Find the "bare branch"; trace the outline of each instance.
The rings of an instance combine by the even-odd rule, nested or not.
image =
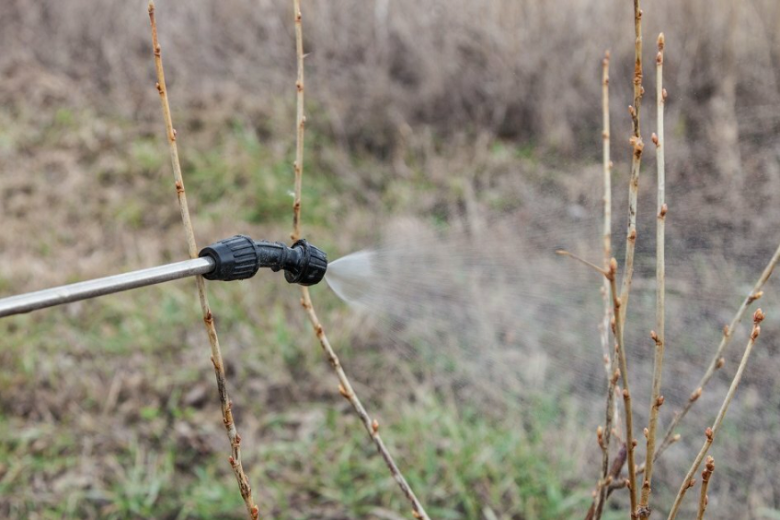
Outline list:
[[[293,0],[297,64],[296,97],[296,150],[294,166],[295,177],[293,211],[293,230],[291,237],[293,241],[300,239],[300,222],[303,163],[305,121],[304,108],[304,56],[303,47],[302,14],[300,6],[300,0]]]
[[[324,330],[313,308],[309,292],[306,287],[302,287],[302,298],[301,303],[305,310],[323,350],[339,381],[339,392],[350,403],[363,424],[369,436],[375,444],[378,451],[385,461],[393,477],[403,493],[411,503],[414,517],[419,519],[430,520],[424,508],[407,482],[379,434],[379,424],[377,420],[372,419],[357,396],[345,372],[337,355],[332,347]]]
[[[631,515],[634,519],[636,512],[636,472],[634,452],[636,447],[636,442],[633,437],[633,422],[631,396],[629,387],[627,362],[624,344],[623,324],[619,318],[613,319],[616,342],[616,357],[620,365],[620,373],[623,383],[624,417],[625,417],[627,456],[628,486],[632,504]],[[613,310],[615,318],[620,316],[622,303],[618,295],[616,281],[617,261],[613,258],[610,263],[610,268],[608,277],[613,301]]]
[[[606,277],[608,276],[608,271],[600,267],[595,264],[584,259],[570,252],[565,250],[560,249],[555,251],[557,255],[571,258],[576,261],[581,263],[586,266],[592,269]]]
[[[607,489],[612,480],[609,476],[609,450],[611,438],[612,424],[616,413],[614,397],[615,389],[619,374],[617,370],[613,373],[610,352],[609,330],[612,317],[612,305],[610,301],[610,280],[605,276],[601,290],[604,304],[604,310],[603,319],[600,327],[604,364],[608,383],[606,405],[606,417],[604,429],[598,440],[602,451],[602,458],[601,477],[598,483],[596,493],[589,517],[598,520],[602,517],[603,507],[607,497]],[[611,171],[612,167],[610,155],[609,85],[609,72],[610,52],[606,50],[602,65],[602,103],[603,129],[602,133],[603,147],[604,220],[603,227],[604,268],[609,269],[611,256]]]
[[[624,324],[633,276],[635,249],[637,234],[636,222],[640,167],[644,146],[641,135],[640,126],[640,116],[641,102],[644,91],[642,84],[643,75],[642,66],[642,38],[641,25],[642,11],[640,7],[640,0],[634,0],[635,44],[635,65],[633,81],[634,104],[628,108],[632,121],[632,135],[630,141],[632,148],[632,162],[629,186],[628,226],[627,231],[625,266],[620,297],[623,307],[620,318]]]
[[[609,270],[609,261],[612,257],[611,234],[612,195],[611,184],[612,164],[610,156],[610,125],[609,102],[609,75],[610,51],[606,50],[602,63],[602,106],[603,128],[602,136],[603,144],[603,162],[604,208],[603,235],[604,269]],[[603,281],[602,292],[604,307],[604,315],[600,329],[606,376],[609,381],[612,370],[610,359],[610,350],[609,331],[612,314],[612,307],[609,294],[609,282],[605,277]]]
[[[667,429],[663,441],[656,451],[654,456],[655,460],[672,444],[675,436],[675,430],[680,422],[690,410],[701,395],[708,383],[717,371],[724,366],[725,361],[723,355],[730,343],[736,328],[741,322],[749,306],[763,295],[763,287],[769,279],[780,260],[780,244],[749,294],[746,296],[729,325],[724,327],[722,338],[705,373],[686,404],[680,411],[676,412],[673,419]]]
[[[693,477],[707,453],[713,442],[714,438],[720,427],[724,419],[729,406],[735,394],[756,341],[760,334],[760,324],[763,320],[765,316],[761,309],[757,309],[753,316],[753,327],[749,339],[739,366],[719,411],[712,426],[707,428],[705,432],[705,440],[700,451],[692,464],[681,485],[667,520],[674,520],[679,510],[683,498],[687,490],[692,487]]]
[[[708,497],[707,492],[710,480],[715,468],[714,459],[709,455],[705,464],[705,469],[702,473],[702,482],[697,520],[703,520],[708,504]]]
[[[425,510],[401,472],[379,434],[379,421],[371,418],[356,394],[336,354],[314,309],[308,288],[301,286],[302,296],[301,303],[311,323],[325,355],[336,374],[339,382],[339,391],[350,403],[362,422],[369,436],[374,443],[404,495],[411,503],[413,515],[416,519],[430,520]],[[294,213],[292,239],[297,240],[301,235],[300,229],[301,199],[303,163],[305,116],[304,111],[304,62],[302,30],[301,0],[293,0],[295,22],[296,50],[298,69],[296,86],[297,96],[296,155],[294,168],[295,172]]]
[[[632,162],[629,186],[629,199],[628,224],[626,244],[625,271],[623,276],[622,287],[619,302],[621,306],[620,313],[616,313],[621,335],[625,321],[633,275],[635,250],[637,235],[636,223],[639,179],[641,160],[644,145],[641,137],[640,124],[640,115],[641,101],[644,91],[642,84],[643,75],[642,66],[642,34],[641,25],[642,11],[640,7],[640,0],[634,0],[635,50],[635,65],[633,81],[634,103],[629,109],[632,120],[632,136],[630,140],[632,147]],[[631,506],[631,518],[636,518],[637,510],[637,501],[636,478],[634,462],[634,447],[630,393],[627,382],[626,353],[622,346],[622,337],[619,341],[621,353],[621,368],[624,384],[624,413],[626,420],[626,440],[628,448],[628,460],[629,490]]]
[[[254,503],[251,487],[242,465],[241,456],[241,438],[237,431],[232,414],[232,405],[228,393],[223,361],[213,315],[210,309],[205,289],[205,279],[201,276],[196,276],[197,289],[204,322],[211,347],[211,360],[214,367],[224,424],[231,447],[230,464],[233,470],[250,519],[257,520],[259,516],[258,506]],[[158,40],[154,1],[150,0],[148,6],[151,27],[152,41],[157,78],[157,87],[160,97],[174,176],[174,182],[190,258],[197,258],[198,251],[188,207],[176,141],[176,131],[173,127],[161,55],[161,47]]]
[[[650,334],[655,344],[655,353],[649,424],[647,430],[646,453],[653,454],[655,450],[657,425],[659,410],[664,401],[661,390],[665,343],[665,223],[667,211],[665,200],[664,124],[664,113],[665,93],[663,85],[664,36],[662,32],[658,37],[658,53],[656,59],[657,121],[657,134],[653,134],[652,140],[656,147],[657,157],[657,248],[656,271],[656,330]],[[647,457],[638,514],[640,519],[646,520],[650,515],[649,503],[654,465],[653,457]]]

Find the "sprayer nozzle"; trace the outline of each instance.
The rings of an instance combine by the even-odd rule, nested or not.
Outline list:
[[[291,250],[298,254],[295,260],[289,259],[283,268],[285,271],[285,279],[290,283],[296,283],[305,286],[309,286],[317,284],[324,278],[328,265],[326,253],[314,246],[308,243],[304,238],[293,243]]]
[[[327,257],[325,253],[304,240],[299,240],[289,247],[279,242],[255,241],[245,235],[238,235],[217,242],[200,251],[199,256],[213,258],[215,265],[214,269],[203,277],[212,280],[226,281],[250,278],[262,267],[267,267],[275,271],[284,270],[287,282],[308,286],[319,283],[323,278],[327,269]]]

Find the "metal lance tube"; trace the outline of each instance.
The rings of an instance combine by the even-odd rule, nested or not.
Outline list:
[[[250,278],[256,274],[260,268],[269,268],[274,271],[284,270],[287,282],[313,286],[321,281],[327,269],[327,257],[325,253],[304,240],[299,240],[291,247],[278,243],[255,241],[243,235],[237,235],[213,244],[201,250],[199,258],[53,288],[6,298],[0,300],[0,318],[93,298],[197,275],[202,275],[208,279],[226,281]]]
[[[26,313],[37,310],[133,289],[162,283],[191,276],[207,274],[214,269],[215,262],[210,258],[204,257],[131,272],[72,284],[6,298],[0,300],[0,318],[17,314]]]

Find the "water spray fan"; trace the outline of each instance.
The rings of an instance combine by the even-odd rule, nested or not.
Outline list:
[[[284,271],[287,282],[307,286],[318,284],[325,275],[328,265],[326,253],[302,239],[297,241],[290,247],[280,242],[256,241],[245,235],[237,235],[214,243],[202,249],[198,258],[126,273],[43,290],[0,299],[0,318],[147,286],[187,277],[201,275],[206,279],[224,281],[241,280],[253,277],[261,268],[270,268],[273,272]]]

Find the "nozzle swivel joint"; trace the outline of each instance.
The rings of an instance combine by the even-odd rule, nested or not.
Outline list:
[[[199,257],[210,257],[215,263],[214,269],[203,277],[207,279],[227,281],[244,279],[253,277],[261,267],[267,267],[275,271],[284,270],[287,282],[308,286],[315,285],[321,281],[327,269],[327,256],[323,251],[302,239],[295,242],[290,248],[279,242],[255,241],[245,235],[237,235],[230,238],[219,241],[201,250]]]

